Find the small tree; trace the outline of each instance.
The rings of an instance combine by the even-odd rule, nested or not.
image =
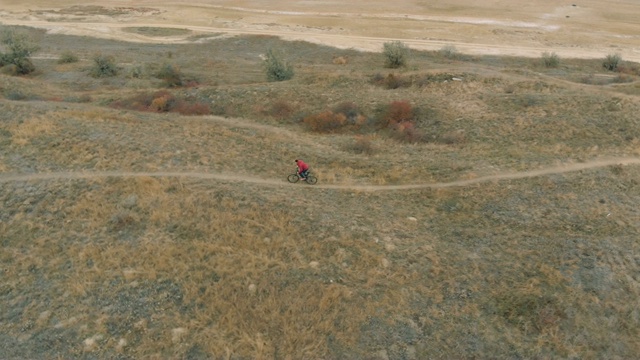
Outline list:
[[[554,52],[550,53],[545,51],[542,55],[542,59],[545,66],[549,68],[554,68],[559,66],[560,60],[559,56]]]
[[[117,75],[117,68],[114,57],[105,55],[97,54],[94,58],[94,65],[90,72],[92,76],[97,78],[106,77],[111,77]]]
[[[603,61],[603,67],[608,70],[611,71],[615,71],[622,60],[621,56],[618,54],[610,54],[606,56],[606,57]]]
[[[15,73],[19,75],[24,75],[32,72],[36,69],[29,57],[40,48],[37,45],[33,44],[27,35],[15,32],[15,31],[10,30],[3,33],[1,42],[9,51],[5,53],[0,53],[0,66],[9,65],[15,66]]]
[[[268,81],[283,81],[291,79],[294,75],[293,66],[283,59],[283,54],[278,54],[271,49],[270,48],[267,52],[264,62],[265,67]]]
[[[385,57],[385,66],[391,68],[398,68],[406,65],[407,57],[408,59],[409,49],[403,42],[399,41],[394,41],[390,42],[383,43],[383,53]]]

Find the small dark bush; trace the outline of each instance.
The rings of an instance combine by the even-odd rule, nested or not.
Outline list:
[[[117,67],[115,63],[115,57],[99,54],[94,57],[94,65],[90,71],[91,76],[98,78],[108,77],[112,77],[117,75],[118,71]]]
[[[611,71],[615,71],[620,64],[622,60],[621,56],[618,54],[609,54],[604,59],[602,64],[605,69]]]
[[[70,51],[66,51],[61,54],[59,60],[58,58],[58,63],[60,64],[75,63],[79,61],[78,57]]]
[[[545,67],[552,68],[558,67],[560,63],[560,59],[558,55],[554,52],[550,53],[545,51],[542,55],[542,60]]]
[[[177,66],[170,64],[164,64],[161,68],[156,74],[157,78],[164,80],[167,87],[178,87],[183,85],[183,76],[180,70]]]

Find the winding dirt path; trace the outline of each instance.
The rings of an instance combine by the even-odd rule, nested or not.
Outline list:
[[[326,189],[364,191],[384,191],[435,188],[461,187],[488,182],[528,178],[573,172],[616,165],[640,165],[640,158],[609,158],[580,163],[567,164],[529,171],[497,174],[475,178],[450,182],[417,184],[395,185],[320,185],[306,188],[311,189]],[[207,180],[212,180],[236,182],[242,182],[266,186],[293,186],[284,180],[265,179],[253,178],[245,175],[216,173],[192,172],[138,172],[116,171],[105,171],[103,172],[61,172],[26,174],[0,174],[0,183],[73,179],[85,179],[115,177],[177,177]]]

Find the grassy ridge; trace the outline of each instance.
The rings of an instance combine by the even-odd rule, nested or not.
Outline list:
[[[409,67],[395,71],[411,85],[389,90],[370,80],[388,72],[380,56],[260,37],[213,40],[209,45],[141,45],[132,53],[129,44],[82,38],[87,54],[94,48],[112,52],[124,67],[117,77],[97,80],[88,76],[89,59],[59,66],[54,59],[37,59],[39,72],[26,79],[0,75],[0,174],[72,171],[188,171],[236,174],[239,182],[180,178],[118,177],[0,182],[0,303],[0,358],[216,358],[403,359],[476,357],[535,358],[631,358],[640,351],[636,340],[640,329],[638,235],[638,167],[613,166],[565,174],[478,184],[465,187],[385,192],[365,192],[286,185],[284,179],[298,156],[309,160],[321,182],[333,184],[413,184],[469,179],[500,172],[515,172],[606,156],[638,155],[638,102],[632,90],[637,81],[622,85],[594,85],[573,81],[600,70],[597,63],[563,59],[561,69],[546,70],[533,60],[484,58],[450,60],[434,53],[414,53]],[[321,134],[308,131],[301,118],[351,100],[374,124],[383,104],[405,100],[419,110],[415,123],[431,140],[408,144],[373,126]],[[111,102],[158,91],[163,84],[152,76],[128,77],[128,67],[159,68],[166,60],[199,80],[198,86],[172,89],[173,93],[209,102],[217,115],[195,116],[113,109]],[[259,57],[269,45],[285,48],[297,65],[292,81],[266,84]],[[46,35],[43,52],[54,52],[80,42],[77,38]],[[265,186],[239,181],[244,177],[283,181],[282,186]],[[448,143],[436,140],[448,132],[464,133],[463,141]],[[372,151],[354,152],[354,143],[365,137]],[[272,108],[284,100],[291,110],[279,113]],[[421,79],[448,79],[450,74],[463,74],[462,81]],[[336,54],[349,60],[345,65],[331,62]]]

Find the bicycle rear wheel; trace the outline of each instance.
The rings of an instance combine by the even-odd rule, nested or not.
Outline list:
[[[317,178],[315,177],[316,176],[308,175],[306,179],[306,182],[311,185],[313,185],[317,183]]]
[[[288,176],[287,179],[290,183],[295,183],[299,181],[300,179],[298,175],[296,174],[292,174]]]

